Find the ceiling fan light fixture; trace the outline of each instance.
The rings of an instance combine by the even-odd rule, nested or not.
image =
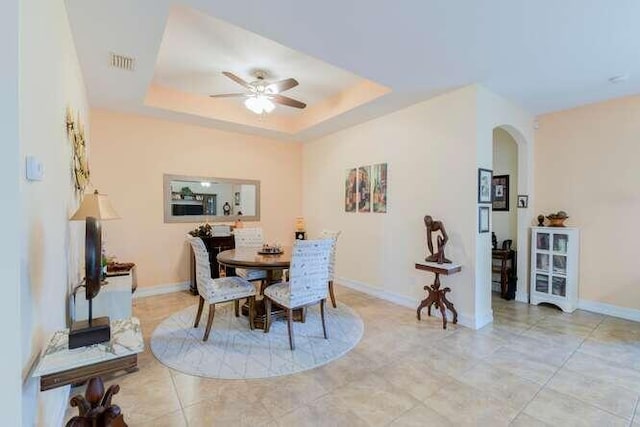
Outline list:
[[[253,96],[246,99],[244,103],[247,108],[256,114],[261,114],[270,113],[276,107],[267,97],[259,95],[260,96]]]

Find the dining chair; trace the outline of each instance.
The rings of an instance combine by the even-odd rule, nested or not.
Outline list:
[[[271,318],[271,307],[272,301],[286,309],[290,349],[295,350],[293,327],[293,310],[320,303],[320,309],[324,338],[327,339],[327,334],[325,320],[325,304],[327,296],[327,285],[331,250],[333,242],[330,238],[320,240],[299,240],[294,243],[290,265],[290,277],[288,282],[284,281],[267,287],[264,292],[266,318],[264,332],[269,333]]]
[[[254,248],[257,250],[261,248],[264,242],[264,240],[262,228],[256,227],[251,228],[236,228],[234,232],[235,248],[239,249],[248,248]],[[236,268],[236,275],[250,281],[259,281],[261,284],[260,293],[262,294],[267,276],[267,270],[262,270],[250,269]]]
[[[320,234],[320,239],[332,239],[333,243],[330,257],[328,285],[331,302],[333,307],[337,309],[337,306],[334,291],[334,286],[335,263],[337,241],[342,231],[322,230]]]
[[[222,277],[213,279],[211,276],[210,264],[207,250],[201,238],[191,236],[187,234],[187,239],[192,246],[196,262],[196,282],[199,295],[199,303],[195,320],[194,328],[197,328],[202,314],[203,308],[205,301],[209,306],[209,310],[207,324],[204,335],[203,341],[207,341],[209,336],[215,312],[215,304],[232,301],[234,302],[235,316],[239,317],[239,303],[240,299],[249,298],[249,323],[250,329],[254,329],[255,307],[255,299],[256,291],[254,285],[242,278],[236,276]]]

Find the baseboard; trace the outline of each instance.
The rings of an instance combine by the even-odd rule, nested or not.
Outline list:
[[[640,322],[640,310],[612,305],[596,301],[582,300],[578,300],[578,309],[589,311],[596,313],[620,318],[633,321]]]
[[[515,300],[521,302],[529,304],[529,296],[527,292],[519,291],[517,291],[515,296]]]
[[[146,288],[142,288],[138,287],[133,295],[134,299],[147,297],[171,293],[188,290],[190,286],[190,282],[179,282],[181,283],[168,284],[160,285]]]
[[[380,289],[369,284],[341,277],[336,277],[336,283],[346,287],[375,297],[395,304],[415,310],[420,302],[417,299]],[[493,321],[491,310],[489,313],[479,317],[478,319],[463,313],[458,312],[458,324],[475,330]],[[432,310],[432,314],[440,318],[440,312],[436,310]]]

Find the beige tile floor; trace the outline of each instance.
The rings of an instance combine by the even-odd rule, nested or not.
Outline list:
[[[477,331],[458,326],[443,331],[439,320],[432,318],[417,322],[414,311],[338,286],[338,299],[356,309],[365,322],[365,334],[357,347],[341,359],[317,369],[290,376],[260,380],[221,380],[192,377],[167,368],[158,362],[148,349],[148,340],[153,330],[165,317],[182,308],[196,303],[196,298],[184,292],[135,300],[134,312],[141,320],[147,348],[140,358],[140,372],[112,377],[108,383],[118,383],[122,390],[113,400],[121,407],[130,426],[419,426],[475,425],[480,426],[619,426],[640,426],[640,324],[582,311],[566,314],[555,309],[493,299],[494,324]]]

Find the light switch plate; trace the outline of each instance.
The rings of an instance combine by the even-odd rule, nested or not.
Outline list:
[[[31,181],[39,181],[43,180],[44,174],[44,166],[42,162],[38,158],[34,156],[26,156],[26,178]]]

